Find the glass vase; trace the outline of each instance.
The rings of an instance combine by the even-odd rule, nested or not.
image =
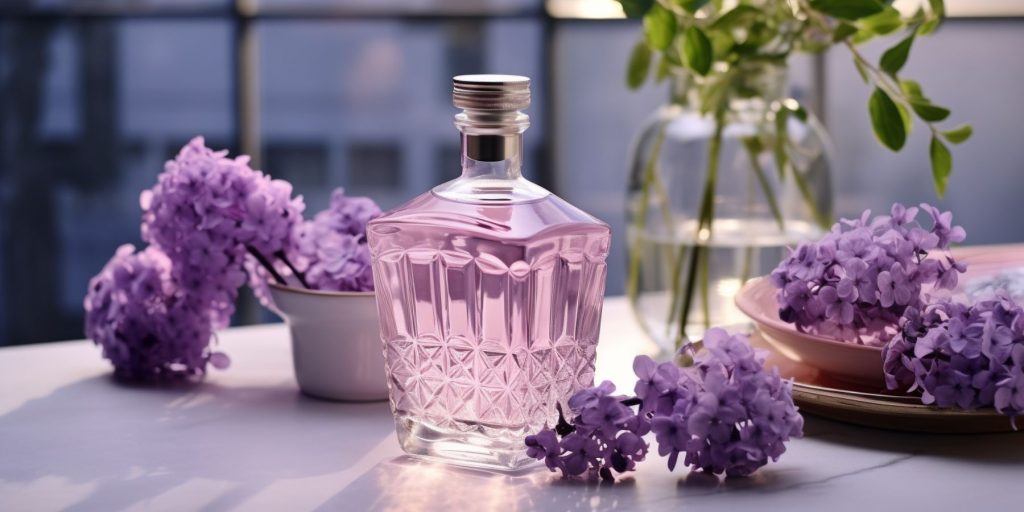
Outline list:
[[[642,129],[633,150],[627,200],[627,292],[638,319],[649,336],[666,351],[674,350],[686,340],[698,340],[709,326],[727,326],[747,322],[732,300],[746,280],[769,273],[783,257],[786,248],[821,235],[832,218],[830,143],[820,123],[793,100],[782,96],[787,87],[785,67],[772,65],[746,68],[733,77],[722,108],[706,113],[708,88],[695,84],[693,75],[675,76],[671,103],[658,108]]]

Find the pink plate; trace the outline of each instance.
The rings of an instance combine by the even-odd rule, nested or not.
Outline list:
[[[738,308],[752,320],[763,334],[764,339],[778,352],[792,360],[817,369],[838,380],[873,387],[883,387],[883,381],[881,348],[840,341],[828,337],[797,331],[794,326],[781,320],[778,316],[778,307],[775,296],[777,291],[766,277],[751,279],[734,298]],[[960,278],[960,289],[956,291],[957,300],[966,300],[962,290],[978,280],[988,279],[1003,271],[1013,269],[1024,269],[1024,244],[994,246],[978,246],[954,249],[953,255],[968,266],[967,272]]]
[[[749,281],[736,296],[735,301],[739,309],[754,321],[766,341],[777,351],[789,359],[818,369],[837,379],[875,387],[884,387],[881,348],[839,341],[826,337],[797,331],[794,326],[779,319],[776,298],[776,290],[766,277],[758,277]]]

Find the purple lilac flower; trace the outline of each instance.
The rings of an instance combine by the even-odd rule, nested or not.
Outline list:
[[[551,430],[543,430],[534,435],[526,436],[525,442],[527,449],[527,454],[529,457],[544,461],[546,466],[553,471],[561,467],[561,461],[559,457],[561,454],[561,448],[556,433]]]
[[[610,395],[616,389],[611,382],[605,381],[596,387],[580,390],[569,399],[570,409],[575,415],[571,424],[561,417],[561,408],[559,408],[560,422],[556,430],[546,429],[526,438],[527,453],[531,457],[542,460],[551,471],[559,470],[566,476],[576,476],[591,470],[606,479],[612,479],[612,470],[620,473],[634,469],[637,462],[645,458],[649,446],[642,438],[650,429],[646,419],[636,413],[624,403],[625,397]],[[558,433],[563,436],[558,442]]]
[[[205,374],[207,362],[218,368],[225,368],[229,362],[226,355],[211,350],[210,343],[212,331],[211,321],[202,304],[192,299],[190,295],[175,285],[171,276],[171,260],[156,247],[151,246],[138,253],[131,244],[120,247],[98,275],[90,281],[89,290],[84,300],[85,318],[85,334],[103,349],[103,354],[114,366],[116,376],[125,380],[150,381],[183,378],[198,378]]]
[[[763,366],[765,355],[750,348],[745,335],[731,335],[720,329],[710,329],[704,339],[704,349],[696,354],[694,366],[683,370],[693,376],[689,381],[695,387],[696,401],[680,402],[676,410],[687,421],[686,427],[693,437],[689,442],[685,463],[693,468],[717,474],[748,475],[771,460],[777,460],[785,450],[784,442],[802,435],[803,420],[792,400],[791,382],[780,379],[777,369],[765,370]]]
[[[345,196],[343,189],[339,188],[334,191],[328,208],[316,214],[314,218],[294,226],[291,236],[293,241],[285,250],[286,256],[294,265],[296,271],[303,273],[307,284],[313,289],[329,291],[373,291],[371,257],[366,238],[367,223],[381,214],[380,208],[370,198]],[[255,261],[250,261],[247,266],[252,269],[250,273],[250,284],[264,305],[271,304],[266,282],[270,276]],[[276,268],[280,274],[286,276],[292,274],[292,269],[279,264]]]
[[[87,335],[104,348],[104,356],[113,362],[117,376],[133,379],[152,379],[170,376],[202,377],[207,364],[222,368],[229,363],[226,355],[209,351],[209,343],[213,330],[227,326],[234,309],[238,290],[246,281],[246,257],[253,254],[266,263],[287,253],[293,244],[293,230],[301,223],[304,206],[301,197],[293,198],[291,185],[250,169],[246,155],[230,159],[225,151],[207,149],[201,136],[190,141],[173,160],[167,162],[155,185],[140,195],[142,238],[151,245],[137,255],[131,246],[122,247],[91,284],[85,302]]]
[[[777,370],[767,371],[763,368],[764,355],[754,350],[745,336],[731,335],[720,329],[710,329],[705,336],[702,350],[693,355],[694,366],[681,368],[672,363],[656,363],[648,356],[637,356],[633,367],[638,379],[635,387],[636,397],[613,396],[614,386],[606,381],[596,387],[579,391],[568,401],[575,415],[570,423],[560,416],[558,427],[525,438],[528,455],[544,462],[552,471],[559,470],[567,477],[590,471],[610,480],[613,472],[630,471],[647,456],[648,444],[641,438],[648,432],[654,433],[659,455],[668,457],[668,467],[673,470],[682,454],[686,466],[715,474],[748,475],[771,460],[777,460],[785,450],[785,442],[802,434],[803,420],[792,401],[791,383],[780,378]]]
[[[944,298],[922,309],[908,308],[900,322],[900,332],[883,347],[884,369],[887,386],[891,389],[903,389],[921,394],[923,403],[940,407],[954,407],[965,409],[992,407],[1014,419],[1024,412],[1024,309],[1016,302],[1002,295],[967,306]]]
[[[893,205],[889,215],[872,218],[868,210],[857,219],[844,219],[834,225],[830,233],[817,242],[800,244],[772,273],[770,280],[778,290],[779,316],[802,331],[817,333],[859,343],[881,345],[893,337],[900,317],[910,308],[921,311],[925,304],[921,294],[927,288],[954,289],[958,282],[958,275],[966,270],[965,266],[955,261],[948,252],[951,243],[962,241],[966,235],[962,227],[952,225],[952,214],[926,204],[909,208],[897,203]],[[926,211],[933,221],[928,231],[915,220],[920,211]],[[945,253],[942,259],[929,257],[940,251]]]
[[[246,156],[226,158],[227,151],[214,151],[206,147],[202,137],[196,137],[183,148],[174,160],[168,161],[155,186],[141,193],[143,239],[161,249],[172,262],[171,277],[211,318],[214,328],[226,327],[233,311],[238,289],[246,280],[244,261],[247,254],[257,255],[266,261],[272,261],[278,253],[287,252],[292,244],[292,232],[301,221],[304,205],[301,197],[292,197],[292,188],[287,182],[276,180],[250,168]]]

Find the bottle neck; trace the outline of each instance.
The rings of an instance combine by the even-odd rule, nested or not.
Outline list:
[[[455,124],[461,133],[461,150],[462,172],[461,177],[434,188],[434,193],[444,198],[463,202],[492,204],[497,203],[516,203],[545,197],[549,192],[522,177],[523,133],[529,125],[529,117],[520,112],[494,112],[467,110],[455,116]]]
[[[467,109],[455,116],[455,124],[461,133],[462,178],[518,179],[522,172],[522,163],[523,133],[529,126],[529,118],[521,112],[493,112]]]
[[[522,159],[523,137],[522,133],[507,135],[490,135],[472,134],[463,132],[461,138],[462,143],[461,158],[463,178],[517,179],[522,176]]]

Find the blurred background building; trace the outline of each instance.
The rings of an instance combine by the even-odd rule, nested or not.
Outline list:
[[[0,0],[0,346],[81,337],[82,298],[88,282],[121,243],[140,243],[138,193],[152,185],[164,162],[192,137],[202,133],[210,146],[252,154],[257,165],[276,177],[290,180],[305,197],[309,213],[325,207],[332,188],[343,185],[351,194],[372,196],[387,209],[459,173],[457,133],[451,125],[450,78],[459,73],[496,72],[529,75],[535,82],[526,171],[531,178],[611,224],[616,237],[609,267],[608,293],[622,294],[624,278],[623,216],[627,154],[638,126],[668,96],[665,86],[628,92],[623,76],[628,53],[639,34],[638,23],[614,18],[621,12],[612,0],[31,0]],[[931,97],[952,108],[957,119],[974,122],[975,137],[954,151],[955,170],[943,208],[954,210],[973,244],[1023,241],[1024,147],[1019,138],[1024,111],[1019,84],[1024,83],[1024,2],[1013,0],[945,0],[951,17],[934,36],[917,42],[906,73],[920,79]],[[793,95],[813,105],[833,136],[838,214],[851,215],[864,208],[885,209],[893,202],[935,201],[927,158],[927,135],[915,132],[903,152],[894,155],[873,140],[865,107],[868,94],[843,50],[819,58],[801,57],[791,68]],[[235,322],[248,323],[272,319],[245,295]],[[867,52],[877,57],[883,47],[868,45]]]

